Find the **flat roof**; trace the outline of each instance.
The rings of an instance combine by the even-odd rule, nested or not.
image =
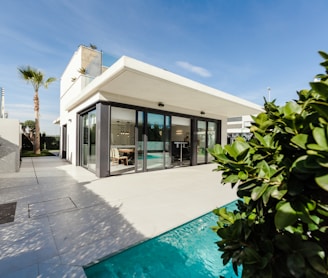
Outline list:
[[[165,111],[172,107],[176,109],[183,108],[198,112],[203,111],[207,114],[229,117],[244,115],[252,115],[257,114],[263,110],[261,106],[224,92],[165,70],[148,64],[126,56],[123,56],[101,75],[97,77],[83,90],[78,99],[74,99],[74,103],[69,103],[68,110],[72,109],[90,97],[98,93],[108,97],[110,101],[110,96],[119,96],[119,98],[128,98],[138,100],[143,100],[147,102],[152,102],[157,105],[161,101],[166,107]]]

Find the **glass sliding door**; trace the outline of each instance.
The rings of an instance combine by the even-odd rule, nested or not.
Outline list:
[[[143,172],[146,167],[145,153],[145,145],[144,147],[145,142],[145,138],[144,119],[145,113],[142,111],[138,111],[137,114],[137,122],[138,120],[137,133],[138,133],[136,145],[137,147],[137,167],[136,171],[139,172]]]
[[[190,119],[184,117],[172,116],[172,124],[171,141],[172,159],[172,163],[174,167],[185,166],[190,166],[191,160],[190,134]]]
[[[170,146],[171,138],[171,116],[165,116],[165,121],[164,138],[164,162],[165,168],[171,168],[172,166],[171,150]]]
[[[82,134],[81,139],[82,137],[81,159],[81,163],[83,167],[85,167],[90,170],[95,172],[96,170],[96,110],[92,110],[82,116],[82,128],[81,130]]]
[[[82,116],[82,143],[81,154],[82,166],[87,167],[88,163],[88,159],[89,139],[89,125],[88,114],[86,114]]]
[[[147,113],[147,157],[146,156],[147,164],[147,170],[152,170],[163,169],[165,165],[164,160],[165,155],[164,152],[164,138],[165,116],[161,114]]]
[[[96,110],[92,110],[94,111],[89,112],[89,121],[90,127],[89,132],[90,138],[90,142],[89,146],[90,146],[89,152],[88,169],[93,170],[91,171],[96,171]]]
[[[135,172],[135,131],[136,111],[132,109],[129,109],[117,107],[111,107],[111,124],[110,131],[111,129],[110,146],[110,174],[114,175]]]
[[[206,162],[206,121],[198,120],[197,123],[197,132],[196,130],[197,138],[197,164],[207,163]]]
[[[61,152],[62,150],[61,157],[62,159],[66,159],[67,149],[67,124],[66,124],[62,126],[62,135],[61,137],[62,143]]]

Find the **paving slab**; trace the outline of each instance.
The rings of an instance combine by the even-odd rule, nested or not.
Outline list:
[[[202,215],[237,198],[235,191],[228,187],[220,187],[220,173],[212,171],[216,165],[205,165],[110,177],[100,179],[86,169],[72,165],[58,157],[41,157],[39,158],[23,158],[20,172],[0,174],[0,204],[12,202],[17,202],[14,222],[0,224],[0,276],[8,278],[19,277],[85,277],[83,267],[102,258],[160,234]]]

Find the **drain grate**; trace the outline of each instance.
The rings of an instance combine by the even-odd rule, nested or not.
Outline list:
[[[15,218],[15,215],[17,202],[11,202],[13,203],[1,204],[0,205],[0,224],[3,224],[13,222]]]

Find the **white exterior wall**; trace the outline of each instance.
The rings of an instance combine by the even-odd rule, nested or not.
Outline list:
[[[102,54],[98,50],[94,50],[81,45],[72,57],[63,74],[62,74],[60,90],[60,112],[61,138],[63,138],[62,130],[62,126],[66,124],[67,126],[67,140],[66,159],[76,166],[76,153],[77,145],[76,147],[77,136],[76,131],[78,130],[76,117],[78,112],[95,102],[95,97],[97,100],[97,95],[88,100],[82,105],[77,107],[70,111],[67,110],[67,106],[80,96],[83,92],[83,90],[94,78],[102,73]],[[86,68],[86,74],[84,75],[78,72],[82,68]],[[60,145],[60,149],[62,149],[62,139]],[[71,81],[73,77],[76,81]]]
[[[251,116],[247,115],[248,116],[243,116],[241,117],[241,121],[228,121],[227,126],[228,133],[246,133],[250,132],[250,129],[249,129],[253,120]]]
[[[78,112],[79,112],[85,109],[91,105],[96,103],[99,98],[99,95],[95,95],[86,101],[86,102],[79,106],[68,112],[66,112],[66,116],[65,117],[67,120],[67,150],[66,159],[72,163],[73,165],[77,165],[77,155],[76,151],[78,146],[77,137],[78,136],[77,131],[79,130],[78,126],[77,117]]]
[[[227,118],[223,118],[222,120],[221,118],[221,145],[223,146],[227,144]]]
[[[79,69],[84,68],[86,69],[86,76],[96,77],[102,73],[102,65],[101,56],[102,56],[101,52],[82,46],[80,46],[76,52],[75,52],[66,68],[62,74],[60,88],[61,96],[63,96],[70,88],[73,85],[72,78],[76,78],[76,81],[80,76]]]
[[[0,173],[11,172],[16,172],[19,170],[20,162],[21,140],[21,128],[18,120],[12,119],[0,119]]]

